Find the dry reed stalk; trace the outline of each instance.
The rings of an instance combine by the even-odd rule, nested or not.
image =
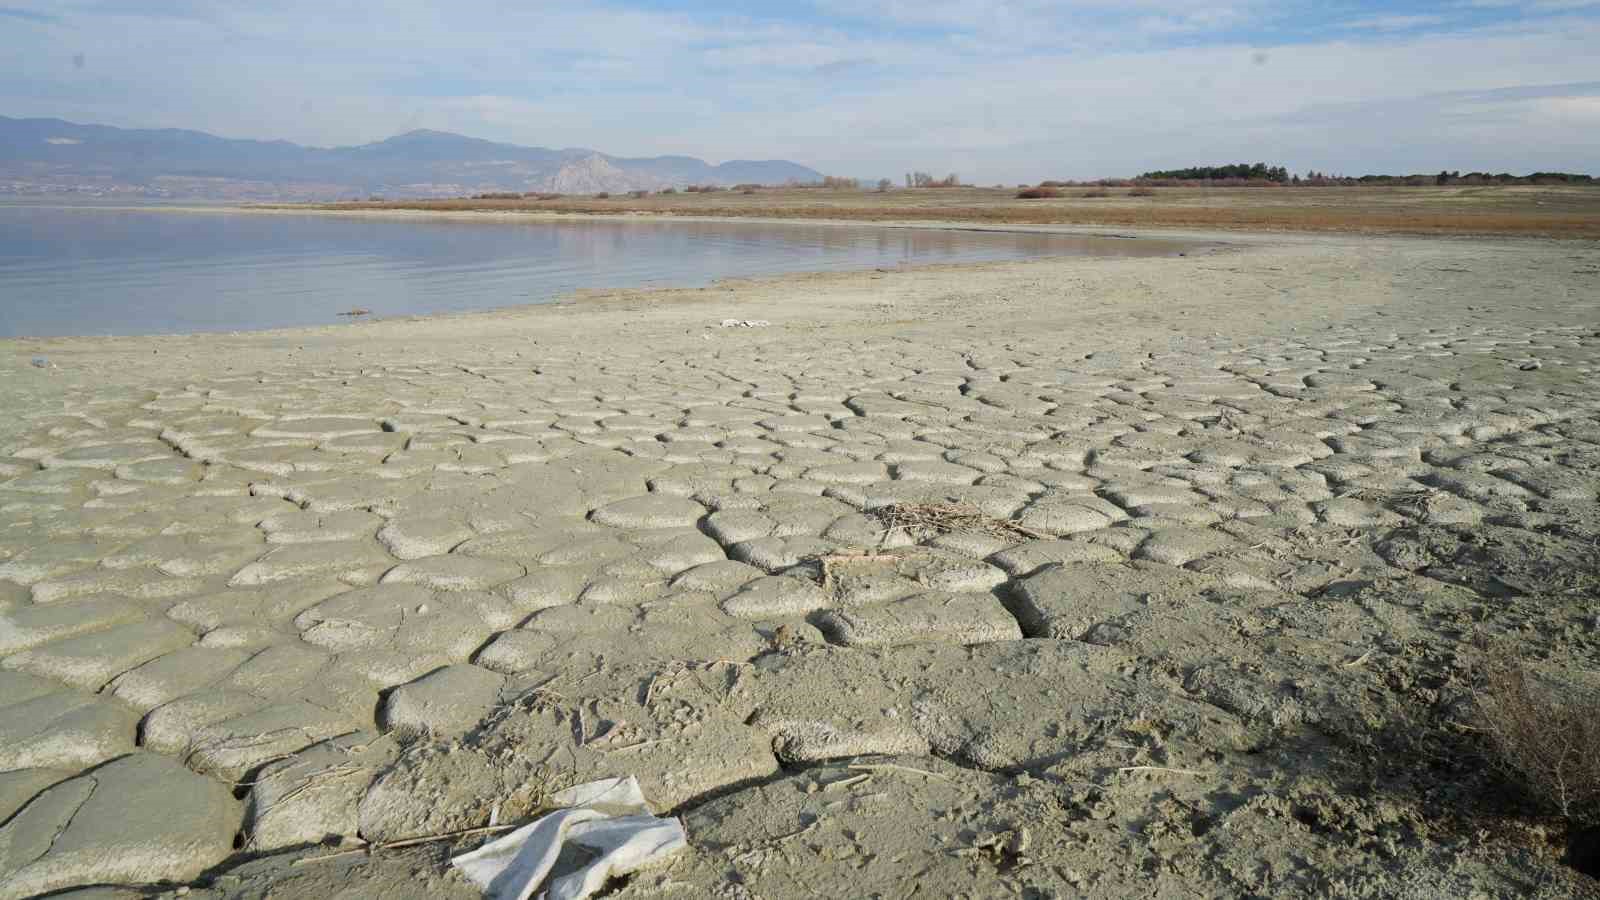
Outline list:
[[[920,539],[956,532],[987,534],[1002,538],[1047,539],[1053,537],[1027,527],[1016,521],[987,515],[970,506],[959,504],[891,504],[871,511],[885,525],[888,532],[902,530]]]

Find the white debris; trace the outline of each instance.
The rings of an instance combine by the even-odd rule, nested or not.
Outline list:
[[[725,328],[760,328],[769,327],[771,323],[767,320],[756,320],[730,319],[721,320],[720,327]]]
[[[586,783],[557,793],[551,799],[561,809],[470,852],[452,859],[452,864],[482,889],[489,900],[528,900],[549,875],[567,840],[591,851],[595,858],[579,870],[553,878],[539,900],[583,900],[595,894],[609,879],[661,862],[686,846],[686,835],[678,818],[659,818],[650,813],[636,778],[630,776]]]

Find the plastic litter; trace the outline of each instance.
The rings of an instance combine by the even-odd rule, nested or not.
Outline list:
[[[686,834],[678,818],[659,818],[650,813],[636,778],[629,776],[589,782],[557,793],[550,799],[561,809],[452,860],[452,865],[480,887],[488,900],[528,900],[550,874],[564,845],[569,842],[594,853],[594,858],[579,870],[556,877],[539,896],[540,900],[585,900],[603,887],[608,880],[661,862],[686,846]]]
[[[767,320],[748,320],[734,319],[733,318],[721,320],[720,327],[725,328],[758,328],[769,327],[771,323]]]

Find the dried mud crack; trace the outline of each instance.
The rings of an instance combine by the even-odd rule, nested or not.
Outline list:
[[[446,857],[540,811],[551,790],[605,775],[636,774],[656,808],[683,816],[692,847],[673,864],[611,885],[612,898],[876,896],[1578,896],[1595,892],[1593,836],[1493,767],[1478,715],[1483,659],[1509,647],[1535,680],[1597,686],[1600,666],[1600,297],[1571,272],[1600,264],[1591,244],[1275,236],[1173,259],[1065,261],[784,278],[713,291],[635,292],[576,306],[261,335],[8,342],[0,396],[0,899],[102,884],[115,896],[187,885],[190,897],[477,896]],[[766,329],[716,329],[726,317],[768,319]]]

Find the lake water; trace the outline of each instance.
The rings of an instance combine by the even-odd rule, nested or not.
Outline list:
[[[1053,255],[1151,256],[1176,254],[1183,248],[1172,243],[1040,234],[795,224],[600,221],[528,222],[355,218],[321,216],[0,205],[0,336],[102,335],[244,330],[344,322],[336,314],[361,306],[379,317],[478,310],[550,301],[574,290],[706,285],[719,279],[798,272],[1017,259]]]

